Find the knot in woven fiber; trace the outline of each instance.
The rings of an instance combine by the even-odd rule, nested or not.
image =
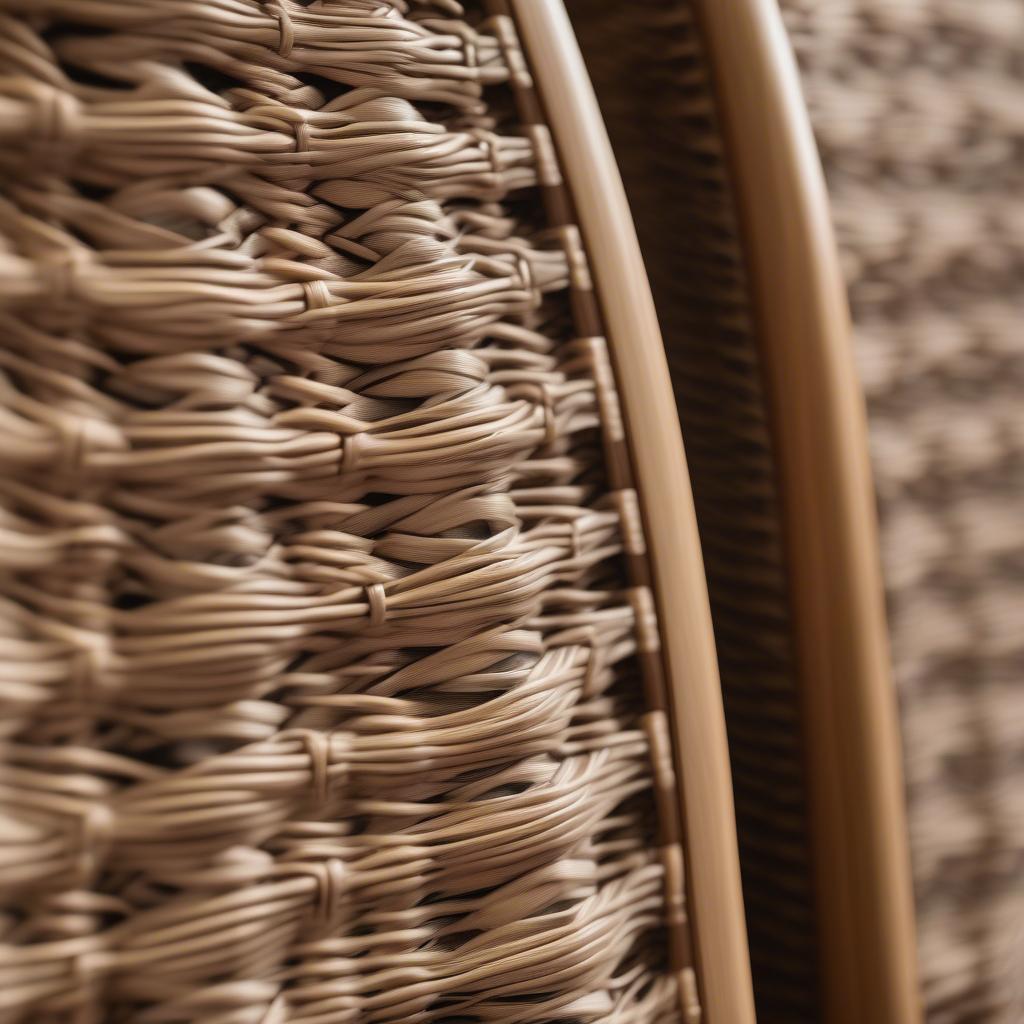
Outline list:
[[[36,265],[46,298],[50,303],[63,304],[76,299],[87,293],[88,286],[81,281],[95,265],[95,260],[84,247],[75,247],[57,251],[53,251],[37,257]]]
[[[51,170],[60,170],[68,167],[81,145],[83,133],[83,105],[72,93],[65,89],[41,82],[26,83],[25,79],[11,79],[19,86],[14,93],[14,97],[23,101],[28,107],[24,121],[24,136],[25,154],[39,167]],[[0,85],[0,96],[6,88]]]
[[[302,288],[305,295],[306,310],[322,309],[331,305],[332,301],[330,291],[326,282],[322,280],[302,281]]]
[[[112,844],[116,818],[111,808],[105,804],[93,802],[82,808],[77,818],[77,855],[75,865],[75,874],[79,884],[83,885],[92,882],[97,872],[103,867],[104,861]]]
[[[384,624],[387,618],[387,605],[384,587],[379,583],[374,583],[366,587],[366,593],[371,627]]]
[[[462,52],[464,65],[468,70],[475,71],[479,68],[478,48],[477,43],[480,37],[472,27],[464,23],[453,20],[446,24],[446,29],[459,38],[462,48]]]
[[[95,467],[90,466],[90,457],[100,453],[124,452],[128,448],[128,444],[120,428],[115,424],[88,416],[60,412],[54,415],[51,420],[59,440],[59,452],[55,462],[60,471],[74,477],[95,473]]]
[[[596,697],[601,691],[603,683],[602,677],[605,666],[604,650],[597,630],[593,627],[586,627],[586,634],[588,655],[583,684],[583,695],[587,698]]]
[[[491,18],[488,24],[493,30],[507,66],[510,80],[520,91],[532,89],[533,83],[513,20],[508,15],[500,14]]]
[[[75,989],[76,1011],[83,1020],[98,1019],[99,1011],[98,989],[105,981],[111,969],[110,959],[102,948],[83,950],[73,956],[70,963],[70,971]]]
[[[347,887],[345,866],[340,859],[333,857],[322,861],[289,865],[291,869],[314,880],[315,888],[311,927],[314,934],[320,936],[329,934],[335,925]]]
[[[554,444],[560,436],[559,432],[554,399],[549,388],[542,383],[537,385],[536,390],[537,401],[543,411],[544,421],[544,444],[550,446]],[[574,551],[578,550],[574,546]]]
[[[309,123],[303,119],[297,119],[292,122],[295,144],[295,153],[300,154],[309,153],[312,149],[310,140],[309,129]]]
[[[279,40],[276,48],[279,55],[284,58],[288,58],[291,54],[295,41],[295,27],[289,9],[289,0],[263,0],[264,7],[278,20]]]
[[[110,668],[114,661],[113,642],[110,636],[105,633],[77,629],[72,636],[77,650],[71,661],[71,687],[76,700],[84,707],[108,699],[116,689],[115,680]],[[106,610],[100,607],[96,611],[102,614]]]
[[[635,616],[635,627],[638,649],[642,653],[653,653],[660,649],[660,638],[657,617],[652,594],[648,587],[635,587],[630,589],[628,597]]]
[[[310,769],[311,793],[315,804],[322,805],[327,801],[328,793],[328,771],[330,764],[330,744],[327,736],[317,731],[307,730],[300,735],[309,757]]]
[[[534,276],[532,265],[526,255],[517,253],[515,257],[516,273],[523,287],[530,295],[530,308],[536,309],[541,305],[542,297],[540,290],[537,286]]]
[[[340,470],[347,473],[353,473],[359,465],[361,455],[369,439],[362,433],[345,434],[341,439]]]

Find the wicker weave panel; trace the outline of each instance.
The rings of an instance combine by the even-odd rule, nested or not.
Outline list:
[[[1014,0],[974,3],[952,0],[822,3],[782,0],[826,170],[854,313],[857,354],[867,394],[896,676],[901,701],[923,982],[930,1021],[938,1023],[1023,1019],[1018,979],[1024,952],[1024,563],[1021,522],[1024,475],[1024,348],[1021,342],[1024,274],[1024,120],[1020,69],[1024,56],[1024,7]]]
[[[4,770],[0,827],[0,1020],[27,1023],[607,1022],[645,1024],[679,1019],[681,994],[666,961],[665,901],[679,918],[682,864],[657,846],[651,756],[666,762],[664,723],[645,708],[636,656],[638,628],[654,646],[643,593],[628,590],[623,550],[637,544],[633,505],[607,490],[600,410],[614,407],[599,338],[576,339],[568,297],[584,276],[576,234],[546,227],[537,199],[538,137],[517,133],[510,113],[508,23],[459,18],[455,3],[345,0],[322,5],[226,0],[0,0],[0,54],[13,76],[0,84],[0,410],[7,438],[0,455],[0,658]]]

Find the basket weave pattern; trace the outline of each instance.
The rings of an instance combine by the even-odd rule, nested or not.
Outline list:
[[[678,841],[659,845],[653,789],[672,790],[666,719],[645,702],[637,653],[650,659],[658,641],[647,589],[629,586],[626,565],[644,552],[635,504],[605,455],[622,441],[607,351],[579,320],[590,288],[577,232],[540,216],[537,186],[556,187],[558,173],[542,126],[516,133],[512,100],[529,82],[506,17],[467,19],[453,2],[195,0],[0,0],[0,51],[10,76],[0,81],[0,409],[7,438],[0,454],[3,776],[0,845],[0,1020],[251,1024],[419,1021],[676,1021],[693,973],[669,966],[664,922],[683,927]]]

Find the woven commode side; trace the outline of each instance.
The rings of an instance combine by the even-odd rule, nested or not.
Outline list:
[[[580,328],[587,269],[575,232],[546,223],[536,189],[558,184],[551,145],[541,126],[517,131],[511,107],[529,83],[507,19],[464,19],[454,2],[259,3],[254,0],[0,0],[0,265],[0,630],[4,777],[0,781],[0,1021],[249,1024],[436,1021],[695,1022],[694,975],[666,953],[667,937],[685,927],[678,834],[666,837],[665,790],[672,771],[664,714],[645,701],[640,669],[658,648],[648,592],[625,570],[645,553],[633,495],[615,487],[614,393],[603,340]]]
[[[922,977],[928,1019],[935,1024],[1024,1020],[1024,735],[1024,535],[1024,348],[1021,344],[1024,272],[1024,180],[1021,63],[1024,58],[1024,6],[1016,2],[865,0],[838,5],[786,0],[782,5],[802,70],[804,89],[822,155],[854,313],[855,348],[867,396],[895,672],[901,706]]]

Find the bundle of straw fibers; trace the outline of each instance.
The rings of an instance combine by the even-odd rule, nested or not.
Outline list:
[[[11,1024],[372,1024],[376,1022],[648,1022],[753,1020],[720,692],[693,509],[662,351],[627,209],[565,17],[552,5],[525,5],[532,50],[508,7],[438,0],[0,0],[0,416],[0,694],[2,698],[0,1019]],[[598,161],[608,184],[594,204],[579,169]],[[588,118],[595,129],[575,148],[565,133]],[[613,215],[617,246],[595,245]],[[535,56],[557,42],[559,60]]]

